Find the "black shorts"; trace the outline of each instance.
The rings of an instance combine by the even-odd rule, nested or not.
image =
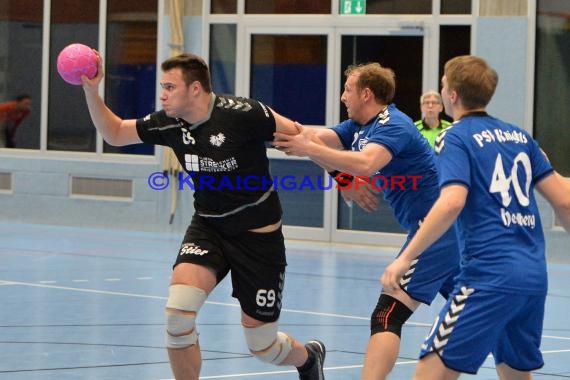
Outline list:
[[[186,233],[174,266],[180,263],[191,263],[211,267],[216,273],[218,284],[231,271],[233,297],[237,298],[244,313],[251,317],[264,322],[273,322],[279,319],[286,264],[284,239],[281,228],[273,232],[267,233],[258,233],[246,231],[236,235],[223,234],[209,223],[207,218],[194,215]]]

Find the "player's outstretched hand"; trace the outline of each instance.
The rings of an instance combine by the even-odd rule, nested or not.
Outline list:
[[[274,140],[273,145],[279,150],[289,155],[300,156],[308,156],[311,145],[315,143],[313,139],[315,132],[310,128],[306,128],[295,121],[295,126],[299,133],[295,135],[291,135],[278,132],[274,133]]]

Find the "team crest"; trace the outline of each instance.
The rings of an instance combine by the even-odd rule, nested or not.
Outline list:
[[[219,147],[224,143],[226,138],[225,137],[223,134],[224,133],[219,133],[216,135],[211,135],[210,138],[210,143],[214,146]]]

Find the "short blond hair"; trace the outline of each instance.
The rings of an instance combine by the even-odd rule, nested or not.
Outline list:
[[[441,104],[442,102],[441,94],[438,92],[434,90],[428,90],[420,96],[420,104],[421,104],[429,97],[436,97],[439,103]]]

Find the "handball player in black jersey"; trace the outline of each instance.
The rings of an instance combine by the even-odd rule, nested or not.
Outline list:
[[[98,87],[104,75],[100,56],[98,75],[92,79],[83,77],[83,87],[90,114],[95,126],[109,144],[119,146],[144,142],[171,147],[194,184],[194,213],[175,262],[166,307],[166,343],[173,372],[177,380],[198,379],[201,366],[201,356],[195,317],[209,294],[227,274],[231,273],[233,295],[241,305],[241,319],[247,344],[252,354],[261,361],[278,365],[293,365],[297,367],[300,379],[324,379],[323,370],[325,348],[321,341],[313,340],[304,345],[289,335],[278,330],[286,263],[284,240],[281,227],[281,206],[276,190],[272,187],[265,142],[273,140],[275,131],[294,135],[297,131],[293,122],[256,100],[228,95],[217,95],[212,92],[209,68],[201,57],[190,54],[182,54],[162,62],[161,95],[162,110],[138,119],[123,120],[110,110],[99,95]]]

